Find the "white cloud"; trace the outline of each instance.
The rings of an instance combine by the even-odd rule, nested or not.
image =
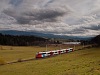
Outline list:
[[[63,35],[80,36],[92,36],[100,34],[100,0],[43,0],[45,1],[39,0],[0,0],[0,30],[11,30],[34,31],[38,31],[47,33],[51,33],[59,35]]]

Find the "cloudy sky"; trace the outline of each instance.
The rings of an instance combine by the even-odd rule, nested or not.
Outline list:
[[[100,0],[0,0],[0,30],[10,30],[27,31],[33,31],[47,33],[51,33],[55,35],[59,35],[76,36],[94,36],[100,34]]]

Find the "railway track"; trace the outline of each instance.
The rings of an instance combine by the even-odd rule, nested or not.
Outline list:
[[[33,58],[25,59],[21,59],[9,62],[8,62],[4,65],[8,64],[11,64],[24,62],[30,61],[43,59],[47,58],[51,58],[49,57],[44,57],[46,58]],[[85,47],[80,49],[74,50],[76,51],[83,50],[87,48],[92,48],[90,47]],[[58,56],[56,55],[52,56],[51,57],[53,57]],[[66,54],[66,53],[65,52],[65,54]]]

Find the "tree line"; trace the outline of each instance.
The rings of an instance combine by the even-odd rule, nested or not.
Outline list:
[[[91,42],[94,44],[98,44],[96,45],[100,46],[100,35],[98,35],[91,40]]]
[[[44,44],[49,40],[44,38],[34,36],[30,36],[20,35],[5,35],[0,33],[0,45],[5,45],[18,46],[28,46],[37,45]]]
[[[54,41],[56,40],[47,39],[47,38],[38,37],[31,35],[33,36],[19,35],[13,35],[1,34],[0,32],[0,45],[4,45],[15,46],[45,46],[47,44],[59,44],[63,43],[58,40]],[[89,44],[98,44],[96,45],[100,46],[100,35],[97,35],[97,36],[93,38],[90,40],[85,40],[87,41],[83,40],[79,40],[80,43],[81,41],[81,43],[86,45]]]

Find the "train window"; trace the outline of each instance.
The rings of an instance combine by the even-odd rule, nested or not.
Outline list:
[[[47,53],[50,54],[52,53]]]
[[[57,53],[56,51],[55,53]]]
[[[45,54],[47,53],[43,53],[41,54]]]

